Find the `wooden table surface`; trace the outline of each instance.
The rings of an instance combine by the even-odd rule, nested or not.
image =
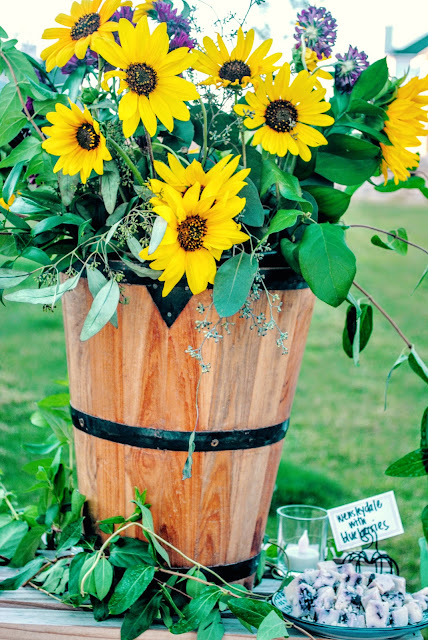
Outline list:
[[[102,622],[96,622],[91,612],[71,608],[30,587],[25,587],[17,590],[0,592],[0,640],[120,640],[121,618],[111,618]],[[155,625],[139,637],[144,640],[196,640],[196,632],[190,632],[177,636],[172,634],[162,625]],[[224,616],[223,620],[226,632],[223,640],[239,640],[254,639],[256,634],[251,634],[234,618]],[[271,593],[277,589],[278,581],[265,579],[257,589],[258,593]],[[0,566],[0,580],[13,575],[14,571]],[[290,627],[289,632],[291,638],[301,639],[307,637]],[[421,633],[407,635],[404,640],[422,640]]]

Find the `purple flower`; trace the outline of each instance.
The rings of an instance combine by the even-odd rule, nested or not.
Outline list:
[[[177,35],[174,35],[170,41],[169,48],[169,52],[181,47],[186,47],[190,49],[196,48],[197,41],[190,37],[186,32],[183,31]]]
[[[98,57],[96,53],[90,50],[88,50],[85,56],[82,60],[78,59],[74,54],[69,61],[62,69],[62,73],[66,75],[71,75],[79,66],[85,65],[88,67],[95,67],[98,63]]]
[[[33,100],[31,97],[28,97],[26,101],[26,107],[31,116],[35,115],[34,114],[34,111]]]
[[[184,17],[180,14],[177,13],[177,9],[174,9],[168,2],[164,2],[161,0],[157,0],[153,5],[157,15],[156,19],[160,22],[166,22],[168,36],[171,38],[182,34],[182,32],[189,34],[191,30],[191,27],[189,19]]]
[[[122,18],[126,19],[131,22],[133,21],[134,11],[131,7],[126,6],[122,6],[111,16],[110,21],[118,22]]]
[[[297,16],[296,30],[294,37],[297,41],[296,48],[300,48],[303,35],[305,45],[316,53],[319,60],[330,57],[332,53],[332,48],[335,44],[337,35],[336,32],[337,25],[336,21],[329,12],[324,7],[318,8],[312,6],[303,10]]]
[[[338,61],[335,66],[335,84],[338,90],[344,93],[349,93],[352,89],[355,83],[363,71],[369,66],[368,57],[365,52],[359,52],[358,49],[350,45],[347,53],[343,55],[339,54],[335,54]]]

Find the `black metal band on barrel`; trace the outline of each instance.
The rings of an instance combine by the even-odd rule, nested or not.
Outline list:
[[[224,565],[217,565],[206,567],[216,573],[219,577],[228,582],[234,581],[249,577],[255,573],[260,560],[260,554],[243,561]],[[204,567],[199,570],[204,574],[209,581],[217,584],[221,582],[221,581],[208,571],[204,571]],[[174,571],[185,573],[189,570],[189,567],[182,568],[173,566]]]
[[[74,426],[78,429],[92,436],[122,444],[142,448],[175,451],[188,451],[191,432],[187,431],[172,431],[131,426],[102,419],[82,412],[71,406],[71,415]],[[283,439],[287,431],[289,423],[288,418],[284,423],[256,429],[220,431],[196,431],[194,440],[196,452],[235,450],[257,448],[273,444]]]

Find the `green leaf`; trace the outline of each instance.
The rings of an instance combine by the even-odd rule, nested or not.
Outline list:
[[[84,78],[87,71],[86,65],[80,65],[74,72],[69,75],[62,88],[62,93],[67,93],[71,101],[75,102],[81,90],[82,83]]]
[[[121,260],[125,265],[135,273],[141,277],[147,277],[151,279],[157,279],[162,273],[162,271],[153,270],[153,269],[136,264],[122,257]]]
[[[386,475],[397,477],[418,477],[428,475],[428,449],[418,449],[407,454],[389,466],[386,471]]]
[[[305,185],[305,190],[309,192],[315,199],[317,201],[319,213],[330,222],[336,223],[346,211],[350,203],[351,195],[349,194],[329,186],[313,185]]]
[[[250,226],[259,227],[263,225],[265,216],[265,212],[262,205],[258,191],[255,185],[249,177],[244,180],[248,183],[243,187],[239,193],[239,197],[242,197],[246,199],[245,207],[243,211],[242,218],[243,223]]]
[[[306,202],[302,195],[302,191],[300,185],[299,180],[294,176],[281,170],[272,159],[268,159],[263,163],[261,183],[261,196],[265,195],[272,185],[277,185],[282,196],[287,199],[299,202]]]
[[[113,615],[119,615],[131,607],[134,603],[144,592],[152,581],[155,573],[155,567],[151,566],[142,567],[126,570],[122,578],[116,587],[114,592],[109,601],[109,612]]]
[[[13,521],[0,528],[0,555],[6,558],[11,559],[14,555],[20,543],[28,531],[28,523],[21,521],[13,520]]]
[[[79,576],[79,593],[82,589],[82,582],[87,573],[93,566],[97,559],[98,555],[97,553],[92,553],[90,554],[86,554],[86,558],[84,563],[82,565]],[[93,570],[86,578],[83,584],[83,589],[85,594],[91,594],[96,596],[97,592],[96,593],[95,574],[94,576],[95,570]]]
[[[404,228],[400,228],[389,231],[389,232],[399,237],[394,239],[392,236],[386,236],[386,242],[381,239],[378,235],[374,235],[371,239],[372,244],[379,247],[389,250],[393,250],[402,255],[406,255],[408,247],[407,243],[400,240],[398,238],[408,239],[407,233]]]
[[[384,404],[384,408],[386,411],[387,403],[387,395],[388,389],[392,374],[395,370],[407,361],[410,355],[406,353],[402,353],[398,358],[393,365],[387,375],[385,385]]]
[[[40,526],[34,526],[27,532],[20,542],[15,552],[11,561],[10,566],[17,567],[22,567],[28,563],[33,559],[40,544],[41,538],[46,531],[46,527]]]
[[[394,192],[402,188],[409,189],[417,188],[418,189],[425,189],[425,180],[421,176],[411,175],[408,179],[404,181],[399,181],[396,185],[394,179],[389,180],[386,184],[380,184],[375,186],[376,191],[383,192]]]
[[[193,458],[193,454],[195,450],[195,431],[192,431],[189,438],[188,449],[188,453],[185,464],[183,468],[182,475],[182,480],[190,479],[192,474]]]
[[[97,598],[101,601],[105,598],[109,591],[111,587],[113,579],[113,568],[107,558],[103,557],[97,564],[94,570],[94,578],[95,582],[96,594]]]
[[[284,621],[275,611],[271,611],[264,619],[261,623],[258,628],[257,636],[257,640],[272,640],[276,638],[288,637],[289,636],[286,625]]]
[[[101,520],[103,521],[98,521],[98,525],[101,531],[110,535],[114,532],[114,524],[123,524],[127,520],[122,516],[117,516]]]
[[[183,609],[184,617],[181,619],[170,628],[170,633],[177,634],[185,633],[194,629],[203,621],[205,620],[219,600],[222,595],[221,590],[215,586],[207,586],[200,595],[190,601]]]
[[[115,209],[118,191],[121,180],[120,174],[117,165],[113,160],[104,164],[104,172],[101,178],[101,193],[104,203],[106,209],[109,214],[113,213]]]
[[[303,213],[299,210],[291,210],[279,209],[272,219],[269,225],[268,231],[268,235],[278,232],[291,227],[295,225],[299,216]]]
[[[91,294],[94,299],[100,291],[109,281],[98,269],[88,269],[87,267],[86,273],[88,282],[88,286]],[[110,321],[116,329],[118,326],[117,312],[116,310],[110,320]]]
[[[20,117],[22,114],[22,108],[17,92],[16,87],[13,83],[9,83],[4,86],[0,93],[0,122],[6,116],[13,113],[16,117]]]
[[[342,341],[344,350],[347,356],[358,361],[357,355],[363,351],[369,340],[373,329],[373,307],[364,303],[359,305],[359,309],[352,305],[348,307]]]
[[[72,290],[77,286],[80,277],[80,273],[71,278],[69,278],[63,283],[39,289],[24,289],[16,291],[5,296],[6,300],[18,302],[24,302],[33,304],[54,305],[56,301],[60,299],[65,292]]]
[[[69,572],[69,576],[68,593],[71,598],[77,599],[79,604],[82,597],[80,594],[80,576],[82,568],[85,562],[88,557],[87,553],[82,552],[74,556],[70,564]]]
[[[142,565],[155,565],[155,561],[150,553],[148,543],[138,539],[123,537],[121,537],[118,541],[111,545],[109,560],[114,566],[124,568],[135,568]]]
[[[37,203],[33,201],[29,198],[18,196],[10,207],[10,212],[18,214],[31,214],[43,212],[47,211],[47,207],[42,204]]]
[[[413,346],[408,357],[408,361],[411,368],[427,385],[428,383],[428,368],[423,361],[414,348]]]
[[[48,255],[43,250],[36,247],[27,247],[21,255],[22,257],[42,265],[46,266],[51,264],[52,262]]]
[[[31,136],[26,138],[5,157],[0,163],[0,169],[9,167],[13,167],[19,163],[29,161],[37,154],[41,152],[41,140]]]
[[[421,518],[422,520],[423,531],[425,538],[425,539],[428,543],[428,504],[423,510]]]
[[[420,447],[423,449],[428,449],[428,407],[427,407],[424,412],[421,422],[421,438]]]
[[[18,135],[28,122],[26,117],[17,118],[15,114],[11,114],[2,120],[0,131],[0,147],[6,145],[11,141]]]
[[[162,593],[157,592],[147,601],[143,600],[137,601],[125,615],[121,629],[121,640],[133,640],[149,629],[158,613],[162,597]]]
[[[141,258],[139,254],[143,249],[139,242],[135,237],[131,236],[127,238],[127,244],[129,249],[134,257],[140,262],[145,262]],[[157,218],[157,220],[161,219],[162,218]],[[155,222],[155,227],[156,225],[156,220]]]
[[[65,215],[51,216],[46,218],[35,225],[32,232],[33,236],[35,236],[50,230],[59,226],[68,224],[80,226],[84,222],[83,218],[77,215],[73,214],[63,214]]]
[[[170,567],[171,565],[170,560],[168,554],[159,541],[153,536],[151,536],[149,532],[154,532],[154,527],[153,518],[149,508],[138,502],[137,503],[141,510],[142,518],[142,523],[144,527],[149,530],[144,532],[146,536],[156,551]]]
[[[280,242],[281,252],[283,256],[289,265],[296,273],[301,274],[301,272],[298,255],[299,253],[299,247],[297,244],[286,238],[282,238]]]
[[[84,518],[83,517],[67,525],[62,531],[58,544],[57,551],[69,549],[77,544],[80,540],[82,536],[82,527]]]
[[[375,97],[384,87],[388,79],[388,69],[386,59],[385,57],[380,60],[378,60],[363,71],[354,86],[351,95],[351,103],[357,99],[369,100]]]
[[[303,276],[316,296],[333,307],[339,306],[346,298],[353,281],[356,271],[356,258],[346,244],[344,229],[339,226],[326,223],[321,224],[312,224],[306,228],[299,249],[299,262]]]
[[[23,167],[23,163],[18,163],[10,172],[3,186],[2,192],[2,196],[6,203],[11,197],[14,193],[17,184],[21,175]]]
[[[359,98],[353,98],[350,104],[347,109],[347,113],[355,113],[367,115],[377,117],[386,121],[387,119],[387,115],[385,110],[378,106],[366,101]]]
[[[418,288],[422,283],[428,273],[428,264],[427,266],[424,270],[415,287],[413,290],[412,295]]]
[[[197,636],[197,640],[222,640],[225,630],[221,617],[219,609],[214,609],[200,624],[198,628]]]
[[[46,559],[42,557],[38,557],[29,563],[13,576],[6,579],[0,582],[0,591],[5,590],[16,590],[28,581],[32,579],[46,562]]]
[[[186,593],[192,598],[199,596],[204,589],[206,585],[203,584],[194,580],[188,579],[186,582]],[[204,573],[195,567],[190,568],[185,575],[192,576],[202,580],[206,580],[206,577]]]
[[[27,272],[15,270],[15,269],[0,268],[0,290],[10,288],[17,286],[26,280],[31,274]]]
[[[226,317],[234,315],[244,304],[249,293],[258,268],[258,263],[255,258],[246,253],[242,252],[222,264],[215,275],[213,299],[217,313],[222,317]]]
[[[13,68],[16,77],[19,83],[26,82],[31,78],[35,82],[39,81],[32,66],[25,55],[20,51],[14,48],[8,51],[7,56],[9,62]],[[14,81],[7,66],[4,71],[9,78]]]
[[[368,135],[377,141],[389,146],[391,145],[389,138],[383,133],[373,127],[369,126],[357,119],[354,119],[346,115],[346,119],[342,118],[338,124],[339,127],[348,127],[359,131]]]
[[[237,599],[231,597],[228,601],[229,608],[238,619],[257,629],[262,623],[264,619],[268,616],[270,612],[275,611],[275,608],[267,602],[258,601],[245,598]]]
[[[116,311],[120,296],[120,291],[118,283],[112,279],[107,282],[96,295],[94,299],[89,312],[84,322],[80,336],[80,341],[86,341],[100,331],[110,320]]]

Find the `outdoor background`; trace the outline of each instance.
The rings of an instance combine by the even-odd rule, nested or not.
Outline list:
[[[375,311],[374,334],[357,369],[342,351],[341,338],[346,305],[336,310],[317,302],[301,373],[274,498],[274,506],[290,503],[306,503],[330,507],[390,490],[395,490],[406,534],[381,544],[394,557],[413,588],[418,586],[418,539],[421,535],[420,513],[427,501],[426,478],[404,479],[387,478],[384,473],[390,462],[419,446],[419,423],[427,401],[425,385],[405,365],[394,373],[389,387],[388,410],[384,411],[385,378],[404,345],[389,324]],[[0,462],[6,485],[18,493],[30,486],[31,478],[19,470],[29,458],[22,445],[27,442],[42,442],[46,435],[28,421],[36,402],[48,394],[63,390],[54,382],[67,376],[60,304],[53,314],[36,307],[9,303],[6,308],[0,305]],[[405,257],[371,246],[369,230],[348,231],[348,242],[357,255],[359,267],[357,279],[395,319],[426,361],[428,357],[426,300],[428,280],[412,295],[413,290],[426,265],[425,255],[411,248]],[[420,17],[427,13],[426,0],[414,0],[408,12],[396,2],[362,0],[356,5],[338,0],[323,3],[338,18],[340,39],[344,51],[350,43],[367,51],[372,60],[383,55],[385,26],[394,25],[395,44],[400,47],[420,35]],[[389,196],[378,194],[369,186],[354,201],[344,221],[372,225],[387,229],[406,227],[410,239],[428,247],[427,202],[419,193],[400,192]],[[53,26],[56,13],[69,10],[70,0],[46,0],[41,4],[29,0],[2,6],[0,24],[13,36],[18,35],[23,42],[41,49],[40,34],[44,27]],[[270,6],[257,8],[248,26],[256,26],[262,31],[270,24],[276,24],[273,35],[291,47],[291,39],[283,40],[282,33],[291,31],[296,8],[276,0]],[[209,19],[210,9],[198,4],[198,11]],[[275,534],[275,519],[273,515],[269,522],[269,533]],[[216,2],[216,11],[220,15],[227,2]],[[34,499],[33,494],[24,494],[26,502]]]

